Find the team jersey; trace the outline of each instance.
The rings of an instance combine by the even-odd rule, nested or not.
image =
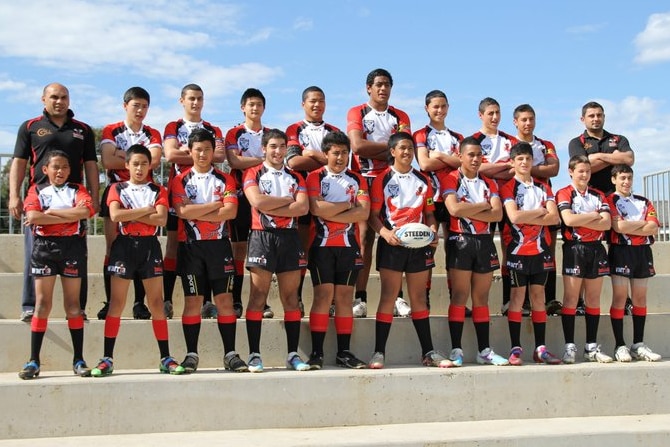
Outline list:
[[[357,200],[362,201],[369,201],[367,181],[359,174],[347,169],[338,174],[330,172],[327,166],[311,172],[306,179],[308,197],[319,197],[328,202],[348,202],[353,203]],[[358,224],[354,223],[342,223],[330,221],[313,215],[311,230],[312,246],[329,247],[333,246],[346,247],[359,246]]]
[[[213,168],[206,173],[199,173],[192,169],[183,172],[173,179],[170,185],[171,202],[175,205],[187,203],[198,204],[204,204],[214,202],[232,203],[237,204],[236,183],[232,176]],[[216,240],[228,237],[226,221],[216,222],[194,219],[196,220],[180,219],[181,224],[179,228],[178,241]]]
[[[447,128],[443,130],[438,130],[428,125],[413,134],[413,139],[417,152],[420,147],[425,147],[429,152],[436,151],[448,155],[455,156],[459,156],[459,145],[464,136]],[[434,199],[437,202],[442,202],[442,197],[440,191],[438,172],[450,173],[453,169],[446,167],[438,171],[421,171],[429,176],[435,194]]]
[[[250,157],[261,158],[265,158],[262,148],[262,137],[264,132],[269,131],[269,128],[264,127],[258,132],[248,129],[244,123],[243,123],[231,129],[226,133],[224,144],[227,153],[232,150],[236,155]],[[238,196],[243,196],[243,175],[241,170],[233,169],[231,173],[237,182],[239,187],[238,192]]]
[[[154,183],[134,184],[127,181],[113,183],[110,187],[107,200],[107,205],[111,207],[111,202],[119,202],[122,208],[127,209],[136,209],[150,206],[154,208],[161,205],[168,207],[168,196],[165,188]],[[130,236],[151,236],[158,235],[159,227],[136,221],[126,221],[118,223],[119,234]]]
[[[176,139],[179,147],[187,147],[189,137],[192,131],[198,129],[204,129],[208,131],[214,136],[216,145],[215,149],[222,147],[224,143],[221,129],[203,120],[196,122],[188,121],[182,118],[176,121],[172,121],[166,125],[163,137],[164,142],[170,139]],[[190,169],[191,165],[181,165],[173,163],[170,173],[170,180],[185,170]]]
[[[448,174],[444,174],[440,175],[441,194],[445,200],[449,194],[455,194],[458,202],[477,203],[490,202],[491,198],[499,196],[498,188],[496,182],[488,178],[478,174],[476,178],[470,179],[463,175],[459,168]],[[450,216],[450,233],[481,235],[490,234],[490,223],[465,217],[460,217]]]
[[[576,214],[583,214],[595,211],[599,213],[604,212],[610,213],[610,208],[603,193],[595,188],[589,187],[584,193],[580,193],[572,184],[559,190],[556,195],[557,205],[560,213],[565,210],[569,210]],[[565,241],[593,242],[602,240],[604,236],[604,232],[599,230],[594,230],[583,227],[573,227],[567,226],[563,221],[561,230],[563,239]]]
[[[652,221],[659,224],[655,208],[651,201],[642,196],[632,194],[628,198],[617,193],[613,193],[606,197],[613,220],[638,221]],[[649,245],[654,243],[654,237],[622,234],[612,230],[610,233],[610,243],[618,245]]]
[[[353,130],[361,131],[367,140],[378,143],[386,143],[392,134],[402,131],[411,134],[411,129],[409,116],[404,112],[389,105],[387,110],[380,112],[373,109],[370,105],[366,103],[350,109],[347,115],[347,133]],[[377,160],[364,158],[355,154],[352,163],[352,167],[366,177],[374,177],[378,175],[388,167],[387,161],[383,160]]]
[[[539,254],[548,250],[551,240],[546,226],[529,224],[513,224],[507,218],[507,225],[504,226],[502,235],[505,245],[510,249],[512,254],[526,256]],[[546,201],[555,201],[553,193],[547,183],[534,179],[529,185],[515,177],[507,182],[500,190],[500,196],[504,206],[509,200],[514,202],[519,210],[534,210],[546,207]]]
[[[291,197],[295,198],[299,193],[306,193],[306,187],[304,178],[299,174],[286,167],[278,170],[268,166],[264,163],[244,171],[243,178],[243,189],[245,190],[252,186],[257,186],[261,194],[277,197]],[[263,213],[256,208],[252,208],[252,217],[251,230],[258,230],[287,229],[297,229],[298,221],[297,217],[291,217],[275,216]]]
[[[286,158],[288,160],[296,156],[302,155],[304,150],[322,151],[321,144],[324,137],[329,133],[339,131],[337,127],[324,122],[315,123],[304,120],[289,126],[286,131],[288,139],[287,145],[288,151]]]
[[[370,189],[371,205],[371,210],[379,212],[380,219],[386,228],[391,229],[413,222],[425,223],[425,213],[434,211],[433,192],[428,178],[418,170],[412,169],[406,173],[400,173],[390,166],[374,179]]]
[[[508,162],[510,158],[510,148],[519,141],[514,137],[499,130],[495,137],[491,137],[479,131],[472,135],[482,147],[482,163],[501,163]]]
[[[45,184],[39,184],[31,186],[25,199],[24,206],[25,212],[32,211],[41,211],[69,209],[77,207],[79,203],[84,203],[89,211],[89,217],[92,217],[95,213],[90,195],[82,185],[74,183],[66,183],[60,186]],[[84,236],[86,233],[86,228],[85,221],[72,222],[57,224],[47,224],[33,225],[33,231],[35,235],[44,236]]]
[[[162,142],[160,133],[156,130],[143,124],[138,133],[132,131],[125,121],[104,126],[101,137],[101,146],[108,143],[113,144],[118,150],[127,151],[133,144],[140,144],[148,148],[157,147],[161,148]],[[130,177],[127,169],[108,169],[107,175],[110,182],[128,181]],[[149,178],[153,178],[153,172],[151,172]]]
[[[532,148],[533,152],[533,167],[545,163],[549,159],[558,159],[555,147],[553,143],[547,140],[540,139],[533,135],[533,140],[530,144]]]

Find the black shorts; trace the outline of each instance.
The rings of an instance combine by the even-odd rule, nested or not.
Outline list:
[[[116,276],[124,279],[131,280],[137,277],[141,279],[148,279],[163,276],[163,259],[161,246],[156,236],[136,236],[118,235],[112,244],[107,268],[110,275]]]
[[[655,269],[653,263],[653,255],[650,245],[622,245],[612,244],[609,248],[608,257],[610,268],[610,274],[636,279],[641,279],[655,276]]]
[[[438,223],[448,223],[450,220],[450,215],[447,208],[445,203],[443,201],[437,202],[437,200],[434,204],[435,208],[433,213],[435,218]]]
[[[247,249],[247,255],[246,268],[248,269],[256,267],[268,271],[276,273],[280,273],[298,270],[307,267],[307,258],[296,229],[286,229],[282,230],[252,230],[249,235],[249,239]]]
[[[179,272],[185,297],[198,296],[208,296],[210,290],[213,295],[232,293],[233,278],[235,273],[231,243],[227,238],[215,240],[204,240],[189,242],[180,242],[178,247],[177,270]]]
[[[323,284],[345,285],[352,286],[356,283],[359,271],[364,266],[359,247],[312,247],[309,252],[308,261],[308,265],[313,285],[316,286]]]
[[[607,254],[603,245],[601,242],[591,242],[585,243],[568,241],[564,241],[562,249],[563,251],[563,264],[562,275],[591,279],[609,275],[610,271]]]
[[[380,237],[377,239],[376,260],[376,266],[378,271],[381,269],[387,269],[395,271],[410,273],[415,273],[429,270],[435,266],[434,257],[434,251],[432,247],[428,246],[421,248],[408,248],[400,246],[392,246],[388,244],[384,238]]]
[[[251,207],[249,202],[245,195],[238,196],[238,206],[236,218],[228,221],[231,242],[246,242],[249,238],[251,223]]]
[[[462,270],[471,271],[475,273],[487,273],[492,272],[500,267],[499,259],[492,235],[451,234],[447,241],[447,267]]]
[[[106,187],[101,197],[100,209],[98,213],[99,217],[110,217],[110,215],[109,208],[107,204],[107,200],[110,188],[111,188],[114,183],[109,183]]]
[[[528,285],[545,285],[548,276],[548,272],[555,270],[555,263],[552,255],[548,252],[535,255],[520,255],[512,254],[508,252],[506,258],[506,266],[510,273],[511,283],[511,287],[524,287]]]
[[[59,275],[64,277],[79,278],[84,277],[87,273],[87,253],[86,238],[79,236],[51,237],[35,236],[30,262],[31,270],[31,275],[38,277],[43,277]]]

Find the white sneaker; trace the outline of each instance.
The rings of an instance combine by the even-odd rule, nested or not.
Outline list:
[[[614,354],[614,358],[619,362],[631,362],[632,360],[630,350],[627,346],[623,345],[622,346],[618,346],[615,350]]]
[[[353,310],[353,316],[356,318],[365,318],[367,315],[367,303],[363,301],[359,298],[354,299]]]
[[[398,315],[396,316],[403,317],[409,317],[411,313],[411,308],[407,302],[402,298],[398,296],[395,302],[394,313]]]
[[[601,352],[600,347],[601,346],[594,343],[590,343],[585,346],[584,359],[591,362],[605,363],[609,363],[613,361],[612,357],[609,356]]]
[[[647,346],[642,342],[634,344],[631,348],[632,359],[641,360],[652,362],[658,361],[662,358],[660,354],[655,353]]]
[[[576,350],[577,352],[576,345],[573,343],[568,343],[565,345],[565,349],[564,354],[562,359],[563,363],[568,364],[574,364],[576,360]]]

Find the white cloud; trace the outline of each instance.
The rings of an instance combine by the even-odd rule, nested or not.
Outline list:
[[[637,54],[634,61],[641,64],[647,64],[667,61],[670,60],[670,12],[664,13],[652,14],[649,18],[646,26],[644,30],[636,36],[634,41],[637,48]]]
[[[606,26],[606,23],[600,23],[596,24],[590,24],[573,26],[566,29],[566,32],[570,34],[581,35],[586,34],[590,34],[598,32]]]
[[[311,30],[313,27],[313,21],[310,19],[302,17],[298,17],[294,22],[293,27],[294,30],[298,30],[303,31]]]

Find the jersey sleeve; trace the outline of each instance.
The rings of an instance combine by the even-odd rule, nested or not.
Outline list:
[[[39,198],[36,185],[32,185],[29,189],[24,201],[24,212],[33,211],[42,211],[42,207]]]
[[[371,211],[380,211],[382,207],[384,199],[383,188],[384,175],[379,175],[374,179],[370,189],[371,203]]]
[[[169,208],[168,194],[166,188],[160,185],[156,185],[158,186],[158,194],[156,200],[154,204],[154,207],[161,205],[166,207]]]
[[[79,184],[77,185],[78,189],[76,195],[76,202],[75,206],[82,202],[84,203],[89,211],[89,217],[95,216],[95,211],[93,207],[92,199],[89,193],[83,185]]]
[[[29,121],[25,121],[19,128],[15,144],[14,152],[13,156],[16,158],[28,160],[31,159],[31,153],[30,132],[28,128]]]
[[[320,170],[318,171],[313,171],[309,173],[306,179],[307,193],[310,198],[317,198],[321,196],[320,174]]]
[[[574,137],[569,143],[568,149],[569,155],[570,159],[571,158],[576,155],[587,155],[582,143],[580,137]]]
[[[509,200],[515,200],[514,193],[514,188],[516,181],[513,177],[503,185],[500,189],[500,195],[501,201],[505,204]]]
[[[162,147],[162,141],[161,134],[156,129],[150,128],[150,140],[147,146],[147,148],[158,147]]]
[[[111,124],[104,127],[101,134],[101,138],[100,145],[111,143],[112,144],[116,147],[116,142],[113,134],[113,130],[116,126],[116,124]]]
[[[229,203],[238,204],[237,189],[237,183],[234,178],[230,175],[222,172],[222,174],[225,180],[225,189],[223,197],[223,204]]]
[[[426,138],[427,134],[426,129],[425,127],[413,133],[413,138],[414,144],[417,149],[421,147],[425,147],[427,146],[427,142]]]
[[[109,191],[107,197],[107,206],[109,206],[114,202],[118,202],[122,203],[119,196],[118,183],[113,183],[109,189]]]
[[[359,188],[357,192],[357,200],[361,201],[370,201],[369,190],[367,180],[363,176],[356,172],[351,171],[352,175],[356,176],[357,180],[358,180]]]
[[[570,187],[566,187],[559,190],[556,195],[556,200],[559,211],[559,213],[565,210],[571,210],[571,194]]]
[[[412,135],[410,119],[408,114],[403,111],[398,109],[394,109],[397,115],[398,119],[398,127],[396,132],[404,132]]]
[[[347,128],[346,126],[347,133],[354,130],[364,132],[362,118],[359,105],[350,109],[347,114]]]
[[[258,187],[257,178],[257,174],[258,170],[256,166],[255,168],[248,169],[244,171],[242,179],[242,189],[245,190],[249,187],[254,186]],[[262,164],[257,166],[263,166]]]
[[[183,185],[183,179],[185,175],[181,174],[172,179],[169,185],[171,203],[175,205],[182,204],[186,201],[186,194]]]
[[[237,154],[239,154],[239,151],[237,139],[237,128],[235,127],[227,131],[224,141],[224,146],[226,151],[233,150]]]

